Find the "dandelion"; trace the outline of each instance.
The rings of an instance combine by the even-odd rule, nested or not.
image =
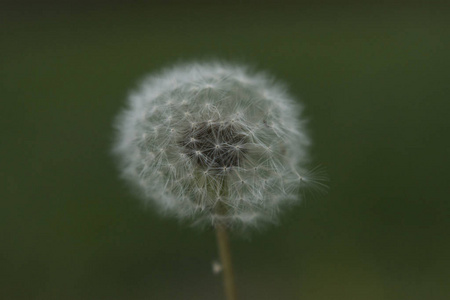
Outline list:
[[[309,143],[300,118],[300,105],[287,94],[284,87],[265,74],[251,72],[245,67],[214,62],[179,65],[151,76],[144,80],[138,89],[129,96],[127,108],[121,113],[116,123],[118,133],[114,149],[119,159],[122,177],[131,183],[144,201],[152,203],[162,212],[199,224],[209,224],[216,227],[225,277],[231,264],[223,261],[229,261],[228,241],[226,230],[230,228],[249,228],[276,221],[282,208],[299,202],[299,190],[310,180],[303,166],[307,158],[306,149]],[[228,299],[232,299],[233,291],[229,291]]]

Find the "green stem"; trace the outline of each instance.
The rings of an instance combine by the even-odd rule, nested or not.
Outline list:
[[[217,224],[216,227],[216,232],[218,247],[221,263],[223,270],[223,275],[225,294],[227,300],[237,300],[237,296],[236,287],[234,279],[234,275],[232,266],[230,246],[227,229],[224,224]]]

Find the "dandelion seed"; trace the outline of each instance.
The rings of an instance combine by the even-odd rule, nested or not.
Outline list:
[[[214,274],[218,274],[222,272],[223,268],[219,261],[213,261],[212,264],[212,270]]]

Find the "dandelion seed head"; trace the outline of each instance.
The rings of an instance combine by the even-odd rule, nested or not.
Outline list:
[[[301,107],[286,91],[284,87],[265,74],[251,72],[245,67],[215,62],[211,63],[195,63],[179,65],[148,77],[128,98],[127,106],[120,114],[116,121],[117,134],[113,151],[118,158],[122,177],[132,184],[144,201],[153,203],[163,212],[201,224],[212,224],[223,223],[232,227],[250,227],[269,222],[275,222],[282,208],[290,204],[298,203],[301,199],[299,191],[308,181],[308,172],[302,168],[307,161],[307,147],[309,143],[300,114]]]

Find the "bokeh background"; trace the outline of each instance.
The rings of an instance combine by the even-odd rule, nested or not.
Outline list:
[[[324,165],[330,178],[328,195],[307,197],[302,204],[284,215],[280,225],[242,237],[233,235],[232,246],[241,299],[300,299],[305,300],[336,299],[450,299],[449,115],[450,111],[450,10],[444,3],[363,4],[359,1],[287,4],[264,2],[173,2],[145,3],[69,1],[0,3],[0,299],[222,299],[221,279],[211,273],[211,262],[217,258],[214,232],[202,231],[160,216],[137,201],[119,179],[109,150],[113,139],[112,122],[128,93],[144,75],[176,62],[200,59],[218,58],[246,63],[270,72],[289,84],[291,92],[303,102],[314,144],[311,150],[314,165]]]

